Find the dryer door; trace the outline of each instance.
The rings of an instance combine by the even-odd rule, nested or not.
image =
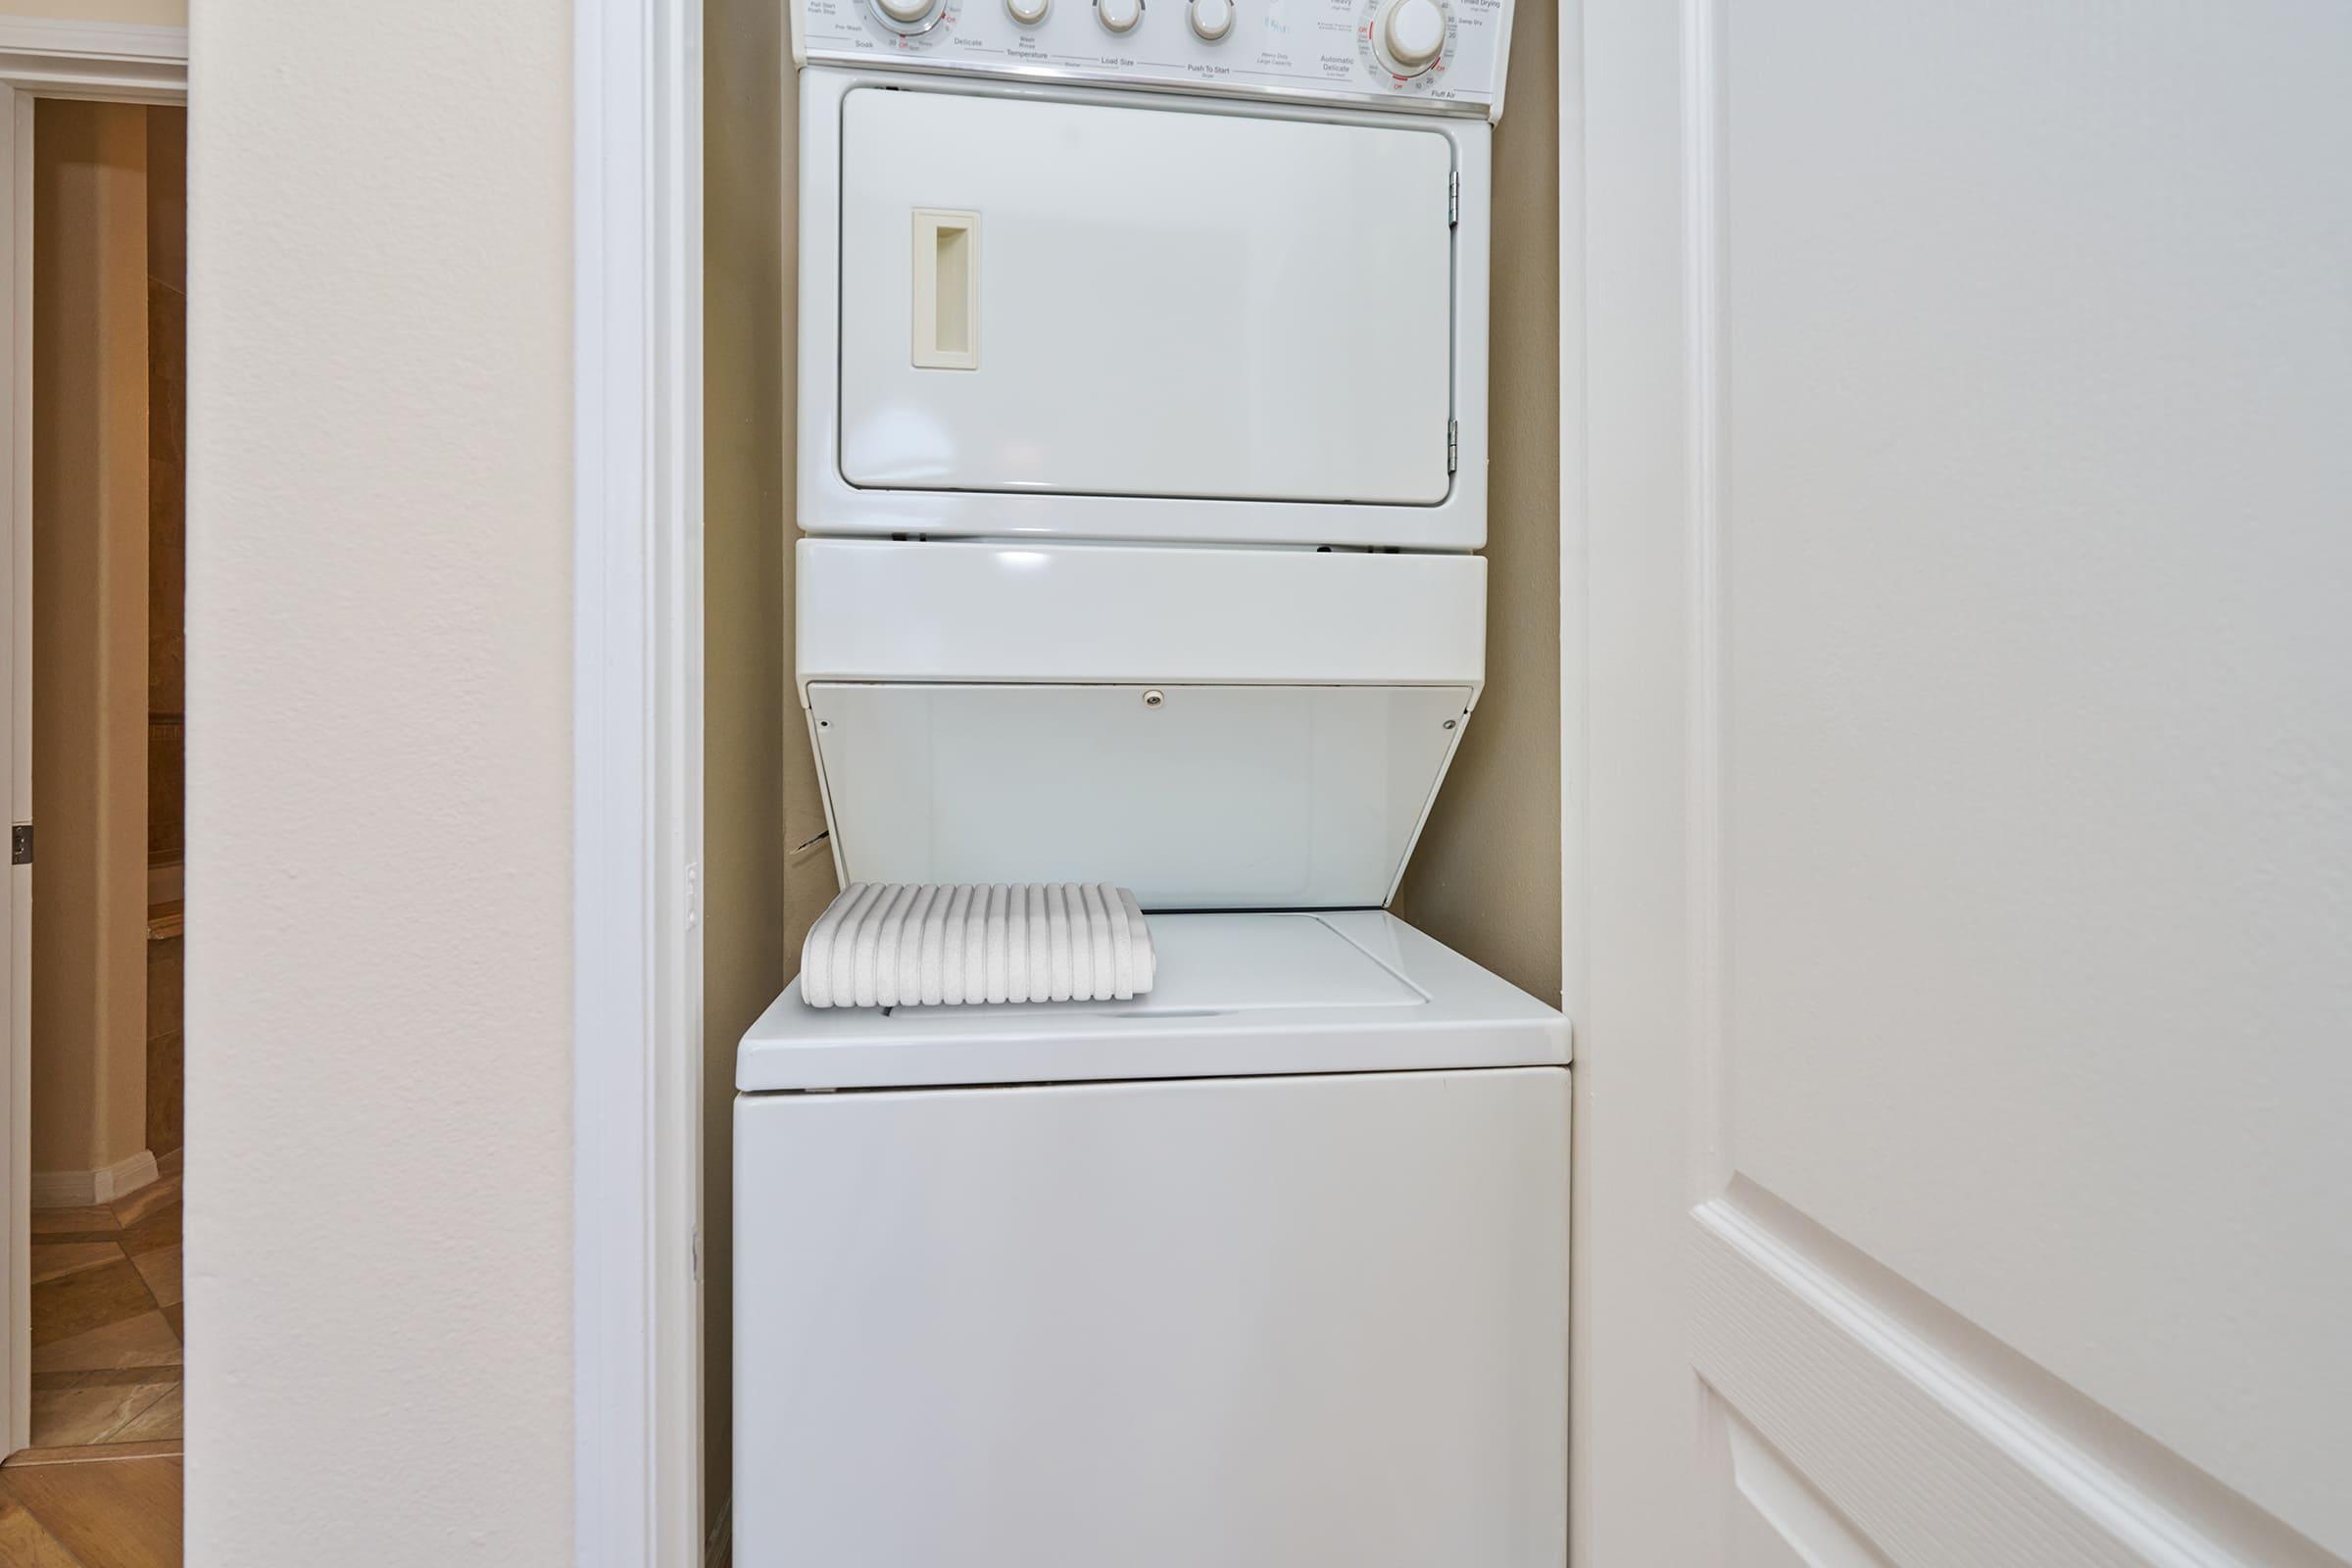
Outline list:
[[[1175,105],[1146,108],[863,87],[843,98],[841,180],[840,472],[853,487],[1435,506],[1448,493],[1453,247],[1447,205],[1453,145],[1437,129],[1275,120]]]

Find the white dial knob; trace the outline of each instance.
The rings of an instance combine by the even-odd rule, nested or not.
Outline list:
[[[936,0],[869,0],[886,24],[904,27],[919,23],[932,12]]]
[[[1235,0],[1190,0],[1189,19],[1192,28],[1199,37],[1209,42],[1219,41],[1231,32],[1235,19]]]
[[[1141,20],[1142,0],[1097,0],[1096,6],[1098,19],[1103,27],[1114,33],[1125,33],[1134,28]]]
[[[1016,22],[1026,25],[1034,25],[1043,21],[1049,11],[1049,0],[1004,0],[1007,12]]]
[[[1393,0],[1384,13],[1380,30],[1382,48],[1391,63],[1404,75],[1418,74],[1436,62],[1443,49],[1446,31],[1446,17],[1437,0]]]

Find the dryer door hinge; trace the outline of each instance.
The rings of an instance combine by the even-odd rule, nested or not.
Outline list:
[[[1448,419],[1446,444],[1446,473],[1451,474],[1458,470],[1458,420]]]
[[[1460,183],[1458,171],[1450,171],[1448,177],[1448,185],[1446,211],[1448,227],[1452,227],[1458,225]]]

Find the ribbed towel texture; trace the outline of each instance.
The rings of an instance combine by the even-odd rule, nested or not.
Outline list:
[[[803,948],[801,1001],[814,1007],[1127,1000],[1152,990],[1155,962],[1149,929],[1133,892],[1105,884],[960,885],[854,884],[841,892],[811,928]]]

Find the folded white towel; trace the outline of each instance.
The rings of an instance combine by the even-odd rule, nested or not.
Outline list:
[[[1132,891],[1103,884],[954,886],[855,884],[841,892],[812,926],[804,946],[801,982],[803,1003],[814,1007],[1127,1000],[1152,990],[1156,967],[1148,924]]]

